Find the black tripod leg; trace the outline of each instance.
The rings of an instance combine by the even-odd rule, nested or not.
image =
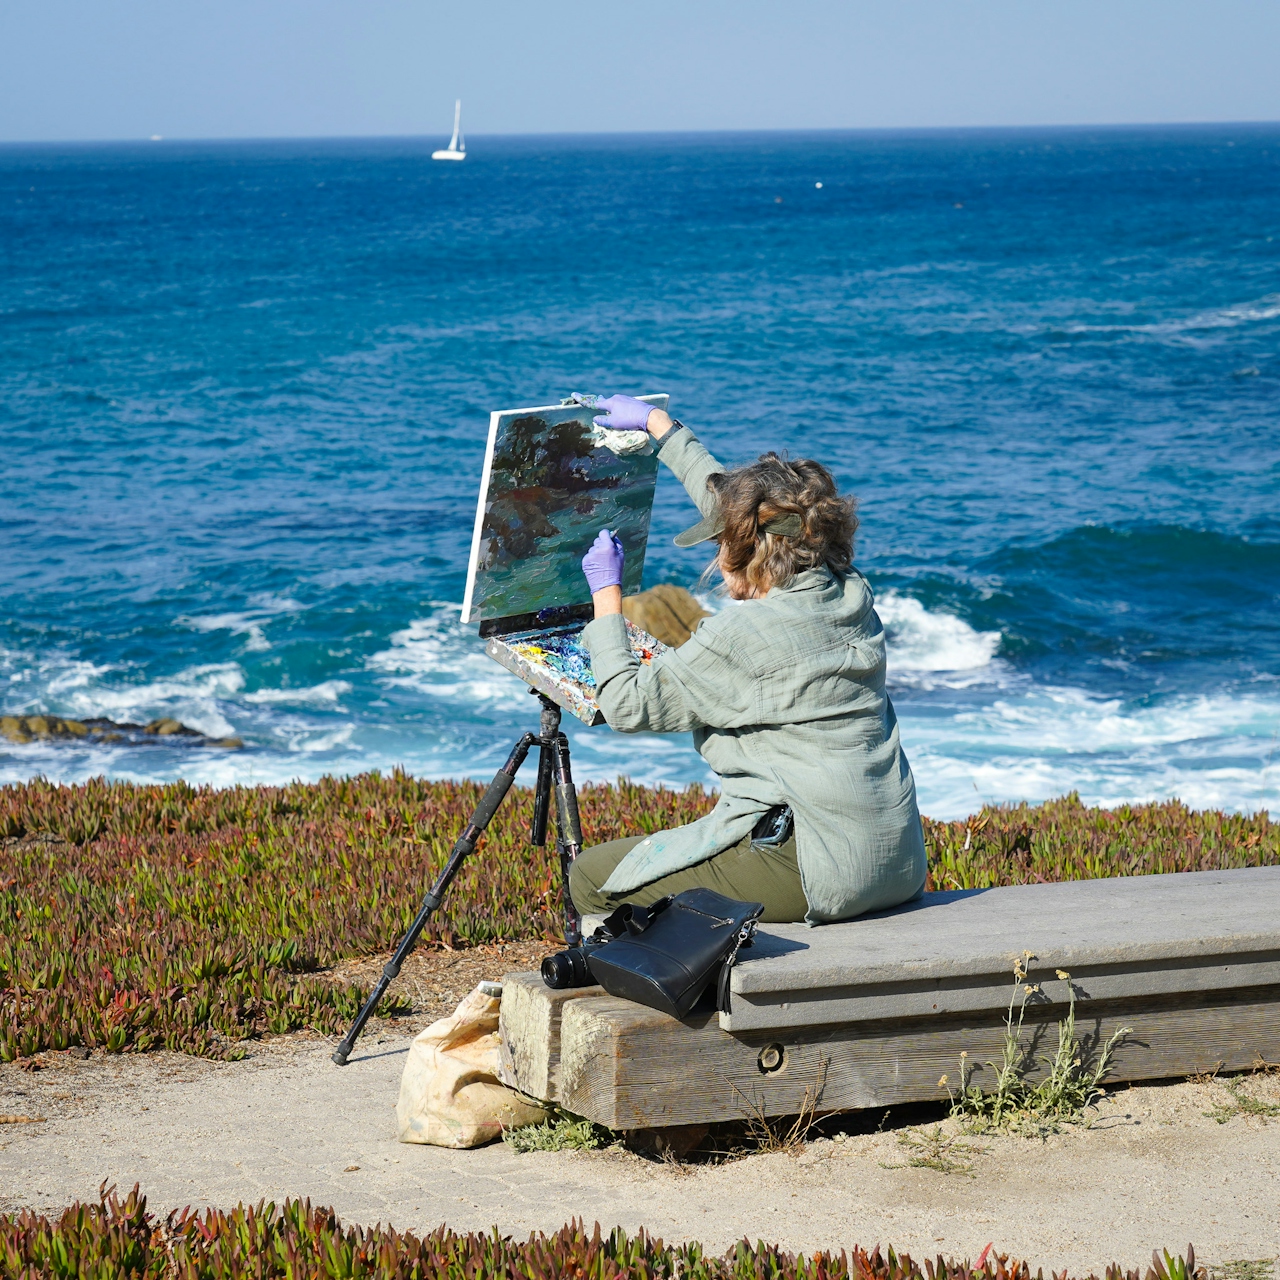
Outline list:
[[[553,775],[553,747],[544,741],[540,746],[537,779],[530,833],[530,843],[536,846],[545,846]]]
[[[331,1057],[337,1066],[345,1066],[356,1040],[373,1014],[391,982],[398,976],[404,961],[412,950],[432,914],[438,906],[461,865],[470,854],[514,782],[515,777],[530,748],[538,740],[535,735],[526,733],[516,745],[505,763],[495,775],[466,827],[455,843],[444,867],[424,898],[422,907],[347,1034]]]
[[[568,741],[564,733],[558,733],[555,740],[555,774],[558,844],[562,875],[562,893],[565,921],[566,945],[575,947],[582,942],[581,918],[571,898],[569,885],[570,871],[582,848],[582,834],[575,787],[572,779]]]

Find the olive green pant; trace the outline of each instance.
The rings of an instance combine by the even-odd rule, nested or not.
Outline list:
[[[707,888],[739,901],[763,902],[765,909],[761,919],[767,923],[801,922],[808,911],[798,867],[795,837],[776,847],[753,845],[749,836],[736,845],[700,863],[655,880],[638,889],[623,894],[605,894],[600,890],[619,863],[645,837],[637,836],[615,840],[583,850],[572,866],[569,883],[572,900],[581,914],[607,914],[625,902],[646,906],[666,895],[694,888]]]

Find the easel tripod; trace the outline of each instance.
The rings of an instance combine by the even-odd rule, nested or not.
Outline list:
[[[531,747],[539,746],[539,763],[530,838],[532,845],[545,846],[553,780],[556,802],[558,851],[561,869],[566,945],[575,946],[581,942],[581,921],[569,894],[569,869],[583,847],[575,787],[572,780],[568,740],[560,730],[561,710],[549,697],[532,688],[541,703],[540,733],[525,732],[495,775],[465,829],[457,839],[444,866],[424,898],[422,907],[342,1042],[331,1057],[336,1066],[346,1066],[353,1045],[405,961],[457,873],[500,807]]]

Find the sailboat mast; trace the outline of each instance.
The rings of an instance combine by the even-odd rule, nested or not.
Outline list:
[[[465,160],[465,142],[462,137],[460,125],[461,99],[456,99],[455,104],[455,116],[453,133],[447,148],[432,151],[431,156],[432,160],[457,161]]]

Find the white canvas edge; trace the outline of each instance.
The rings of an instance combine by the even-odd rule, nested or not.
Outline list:
[[[478,558],[484,515],[484,504],[490,478],[496,443],[496,432],[501,418],[506,415],[544,413],[572,406],[554,405],[491,411],[486,450],[477,502],[477,509],[469,558],[467,578],[460,620],[464,624],[471,622],[471,611],[478,568]],[[636,398],[664,411],[669,407],[670,393],[646,393]]]
[[[490,417],[488,435],[477,504],[464,598],[461,608],[461,623],[469,623],[478,568],[478,557],[482,531],[486,496],[491,473],[496,441],[496,434],[501,417],[508,411],[492,411]]]

